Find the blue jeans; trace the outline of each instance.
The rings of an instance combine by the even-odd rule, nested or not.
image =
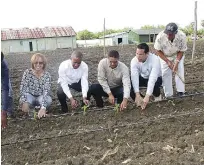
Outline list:
[[[30,108],[34,108],[36,106],[41,106],[43,101],[43,96],[42,95],[38,96],[34,96],[28,93],[26,93],[26,99],[27,101],[25,102],[29,103],[30,107]],[[52,99],[49,95],[46,99],[47,105],[44,107],[49,108],[49,106],[50,106],[52,102]]]

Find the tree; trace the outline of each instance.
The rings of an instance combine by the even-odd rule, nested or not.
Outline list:
[[[152,25],[145,25],[140,28],[142,29],[156,29],[154,28],[159,29],[165,29],[165,25],[158,25],[156,26]]]
[[[204,36],[204,27],[203,29],[199,29],[197,32],[197,35],[200,36]]]
[[[186,26],[182,29],[181,30],[188,36],[193,34],[194,28],[194,22],[191,22],[190,24]]]
[[[166,26],[164,25],[158,25],[157,28],[161,29],[165,29]]]
[[[140,28],[142,29],[151,29],[156,28],[152,25],[145,25]]]
[[[96,32],[95,34],[95,38],[98,39],[101,37],[103,37],[104,33],[103,31],[99,32]]]
[[[82,30],[84,31],[79,31],[77,34],[77,39],[82,40],[87,40],[96,38],[96,37],[94,33],[87,30]]]

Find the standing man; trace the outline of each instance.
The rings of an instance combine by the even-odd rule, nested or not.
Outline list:
[[[72,108],[75,109],[78,105],[77,101],[74,99],[70,91],[70,87],[71,88],[79,92],[82,92],[83,98],[83,103],[87,105],[88,105],[89,101],[87,99],[87,93],[89,88],[88,85],[88,65],[84,62],[82,61],[83,55],[82,53],[78,51],[74,51],[71,55],[71,59],[64,61],[60,64],[58,72],[59,76],[58,81],[59,85],[57,93],[58,98],[61,105],[61,109],[64,113],[68,112],[68,107],[66,101],[66,97],[68,97],[71,103]]]
[[[165,30],[160,32],[157,37],[154,46],[157,52],[157,54],[160,58],[160,60],[162,72],[163,88],[164,88],[165,97],[171,97],[173,94],[172,77],[172,73],[176,73],[175,78],[177,94],[178,95],[182,96],[184,94],[185,90],[185,85],[180,79],[177,75],[178,74],[184,81],[184,53],[187,49],[186,36],[182,31],[178,30],[178,26],[174,23],[170,23],[166,26]]]
[[[97,106],[99,107],[103,107],[103,101],[102,96],[104,97],[108,97],[109,102],[113,105],[116,104],[115,98],[117,98],[117,103],[121,104],[120,105],[120,110],[126,109],[129,96],[130,96],[130,90],[131,86],[128,67],[123,63],[119,61],[119,53],[115,50],[111,50],[108,54],[108,58],[105,58],[100,61],[98,65],[98,80],[99,84],[93,84],[91,85],[88,98],[92,95],[96,101]]]
[[[162,83],[161,73],[160,62],[158,56],[149,52],[149,47],[146,43],[142,43],[137,46],[136,55],[131,61],[131,79],[134,92],[132,91],[131,90],[131,95],[132,97],[135,101],[137,106],[141,106],[142,109],[145,109],[149,101],[151,95],[153,94],[155,98],[155,102],[161,100],[160,87]],[[146,95],[145,96],[143,100],[141,96],[140,97],[139,87],[147,87]]]
[[[1,95],[1,124],[2,128],[6,128],[7,124],[7,115],[13,115],[13,105],[12,90],[10,81],[9,76],[9,72],[8,65],[5,59],[4,60],[4,55],[2,51],[1,53]]]

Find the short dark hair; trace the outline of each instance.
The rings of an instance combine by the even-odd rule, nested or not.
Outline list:
[[[4,55],[2,51],[1,53],[1,61],[3,61],[4,57]]]
[[[137,48],[140,49],[144,49],[144,52],[147,53],[149,52],[149,47],[146,43],[142,43],[138,45]]]
[[[77,58],[82,59],[83,58],[83,54],[79,51],[73,51],[71,55],[71,58]]]
[[[111,50],[110,52],[109,50],[108,57],[111,57],[119,59],[119,55],[118,51],[114,50]]]

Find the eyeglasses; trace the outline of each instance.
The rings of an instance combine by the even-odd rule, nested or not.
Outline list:
[[[38,65],[36,64],[42,65],[45,63],[43,62],[36,62],[33,64],[35,64]]]

